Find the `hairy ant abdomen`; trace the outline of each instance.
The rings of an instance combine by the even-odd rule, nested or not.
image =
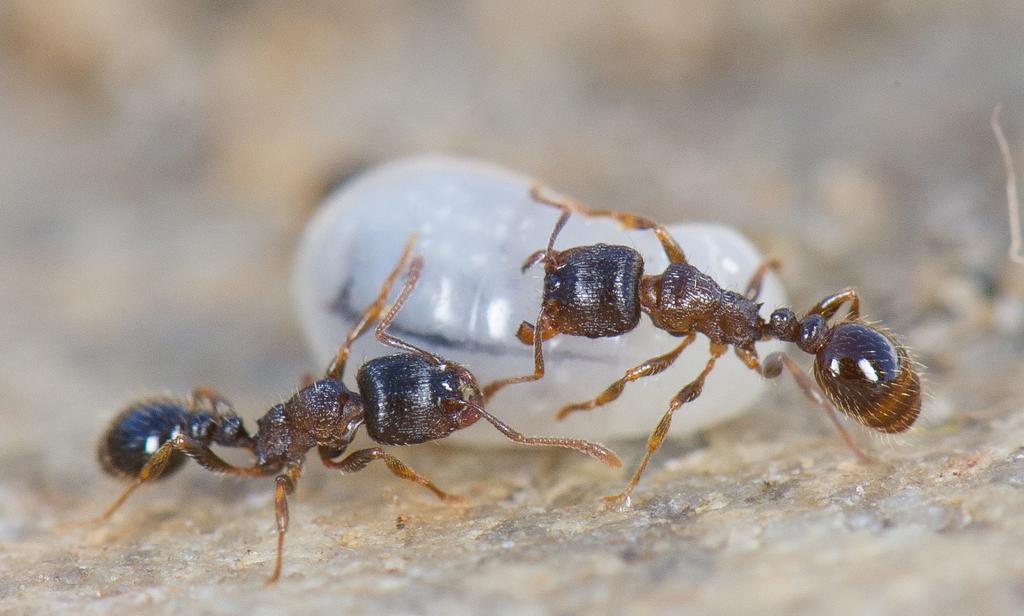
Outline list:
[[[547,268],[544,286],[544,297],[549,306],[548,326],[564,334],[596,338],[616,336],[635,329],[642,311],[637,296],[644,265],[642,257],[637,251],[625,246],[597,244],[590,246],[571,248],[560,252],[553,267]]]
[[[840,323],[834,327],[828,339],[816,354],[814,365],[815,378],[828,397],[837,408],[866,426],[887,433],[896,433],[908,431],[920,413],[922,392],[919,376],[907,349],[888,334],[861,322]]]
[[[121,412],[111,423],[110,427],[101,439],[98,455],[102,468],[110,475],[134,479],[152,456],[161,446],[179,433],[187,433],[191,413],[181,401],[169,399],[146,399],[133,404]],[[169,476],[185,462],[186,456],[177,450],[170,458],[163,476]]]

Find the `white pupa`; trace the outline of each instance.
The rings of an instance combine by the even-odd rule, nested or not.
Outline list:
[[[521,321],[534,322],[540,307],[544,268],[539,265],[523,274],[520,268],[527,256],[545,246],[559,211],[531,200],[528,189],[536,180],[481,161],[425,155],[384,164],[347,182],[330,195],[308,223],[300,243],[294,274],[294,287],[302,327],[318,363],[326,368],[352,324],[375,297],[384,278],[395,265],[410,234],[419,234],[414,251],[425,259],[419,283],[393,325],[390,332],[471,369],[481,386],[495,379],[533,372],[532,349],[514,336]],[[700,372],[708,357],[707,340],[700,336],[666,372],[628,384],[620,399],[592,411],[577,412],[560,422],[553,417],[561,405],[593,398],[629,368],[672,349],[679,340],[656,328],[645,315],[636,329],[619,337],[600,339],[559,336],[544,344],[547,375],[539,381],[506,387],[492,399],[487,408],[526,434],[609,440],[647,436],[662,415],[671,397]],[[748,240],[731,228],[710,224],[675,224],[668,226],[692,263],[728,289],[742,291],[763,257]],[[721,359],[708,379],[702,396],[675,413],[671,435],[685,435],[742,412],[760,395],[764,380],[730,353]],[[646,272],[661,272],[668,262],[656,237],[648,231],[625,231],[614,221],[573,216],[557,239],[556,250],[601,242],[631,246],[643,255]],[[379,344],[370,331],[354,345],[345,380],[351,389],[358,366],[367,359],[399,351]],[[454,433],[450,439],[472,444],[509,443],[496,431],[482,424]],[[777,277],[768,275],[761,294],[763,318],[787,301]],[[592,207],[631,210],[630,203],[590,203]],[[781,346],[776,341],[759,345],[761,357]],[[401,277],[392,292],[393,300],[404,281]]]

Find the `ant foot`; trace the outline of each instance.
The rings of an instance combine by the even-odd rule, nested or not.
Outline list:
[[[469,504],[470,499],[464,496],[451,494],[445,494],[441,499],[446,503],[452,505],[465,505]]]
[[[557,412],[556,416],[556,420],[561,421],[565,419],[571,414],[582,409],[583,408],[577,405],[571,404],[563,407]]]
[[[628,492],[624,492],[615,495],[603,497],[603,509],[610,511],[624,511],[631,508],[631,494]]]

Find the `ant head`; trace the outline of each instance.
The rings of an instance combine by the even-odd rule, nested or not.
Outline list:
[[[101,439],[98,454],[103,469],[110,475],[135,478],[156,451],[179,433],[188,433],[192,428],[190,413],[181,401],[167,399],[151,399],[132,404],[113,419],[107,431]],[[176,450],[171,456],[167,466],[161,477],[167,477],[185,462],[185,456]]]
[[[848,321],[819,332],[815,326],[807,327],[805,318],[799,343],[803,349],[804,331],[815,330],[807,335],[816,342],[809,346],[815,349],[814,375],[818,383],[835,406],[865,426],[884,432],[897,433],[909,429],[919,415],[921,404],[921,392],[920,379],[908,350],[889,333],[859,321]]]
[[[551,326],[560,333],[595,338],[620,335],[635,328],[640,319],[641,307],[638,296],[640,281],[643,270],[643,260],[640,254],[629,247],[600,244],[570,248],[557,254],[556,259],[545,261],[544,304]]]
[[[356,379],[362,396],[367,434],[377,442],[396,445],[415,444],[443,438],[455,431],[469,426],[480,418],[472,406],[482,404],[482,395],[474,377],[466,368],[453,362],[437,363],[436,358],[412,353],[402,353],[372,359],[359,368]]]

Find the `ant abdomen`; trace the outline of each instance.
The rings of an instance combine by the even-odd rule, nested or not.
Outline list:
[[[141,470],[159,448],[178,434],[188,432],[191,414],[181,401],[170,399],[149,399],[132,404],[115,417],[106,433],[101,439],[98,455],[102,467],[108,474],[129,478],[137,478]],[[171,455],[166,468],[159,477],[167,477],[184,463],[185,455],[175,450]]]
[[[559,253],[555,267],[548,270],[545,276],[544,292],[549,324],[555,330],[563,334],[597,338],[615,336],[631,331],[637,326],[641,313],[638,291],[644,266],[642,256],[635,250],[625,246],[598,244],[590,246],[570,248]]]
[[[474,378],[465,368],[453,362],[439,364],[419,355],[403,353],[376,358],[365,363],[357,373],[358,388],[363,399],[366,426],[369,437],[378,442],[394,445],[410,445],[443,438],[455,431],[467,427],[479,419],[479,415],[468,408],[455,408],[444,401],[481,403],[482,397]]]
[[[817,352],[814,367],[815,378],[833,404],[843,412],[867,427],[883,432],[896,433],[908,430],[915,421],[920,411],[922,394],[919,375],[907,349],[890,335],[858,320],[839,324],[833,328],[827,341]]]

